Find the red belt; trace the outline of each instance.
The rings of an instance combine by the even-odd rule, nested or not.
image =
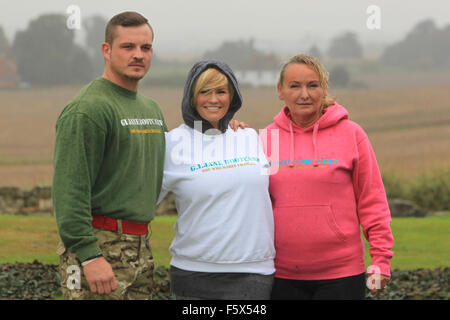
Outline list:
[[[92,226],[98,228],[106,230],[118,232],[118,228],[117,219],[98,215],[92,215],[93,219],[92,222]],[[144,235],[148,233],[148,223],[140,223],[123,220],[121,220],[122,224],[122,232],[126,234],[140,235]]]

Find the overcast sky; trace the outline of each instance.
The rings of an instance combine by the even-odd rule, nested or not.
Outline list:
[[[208,49],[214,49],[225,40],[247,39],[254,38],[257,47],[266,51],[292,55],[301,50],[306,50],[314,43],[324,50],[331,38],[345,31],[355,31],[363,44],[388,44],[403,38],[406,32],[419,22],[429,18],[433,19],[440,28],[450,23],[450,3],[445,0],[411,0],[407,1],[395,0],[317,0],[313,1],[295,0],[149,0],[142,1],[130,0],[41,0],[37,1],[13,0],[0,0],[0,23],[11,42],[16,31],[25,29],[31,19],[35,19],[41,14],[50,12],[68,15],[65,10],[71,5],[77,5],[81,11],[81,19],[97,13],[108,19],[119,12],[130,10],[139,12],[148,18],[156,33],[155,52],[168,56],[201,54]],[[381,30],[369,30],[366,23],[370,16],[366,11],[371,4],[380,7]],[[78,39],[82,39],[83,31],[79,30],[77,34]]]

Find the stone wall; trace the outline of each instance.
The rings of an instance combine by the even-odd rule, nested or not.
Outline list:
[[[37,186],[33,188],[26,188],[12,187],[6,186],[8,187],[0,187],[0,214],[10,214],[27,215],[32,214],[49,215],[53,215],[53,207],[51,199],[51,186]]]
[[[29,189],[16,187],[0,187],[0,214],[37,215],[54,215],[51,197],[51,186],[37,186]],[[423,217],[429,215],[430,213],[418,207],[410,201],[398,199],[390,199],[389,204],[392,217]],[[156,209],[155,215],[177,215],[175,204],[175,197],[173,193],[169,193]]]
[[[53,206],[51,196],[51,186],[37,186],[33,188],[22,188],[10,186],[0,187],[0,214],[25,215],[45,215],[49,216],[54,215]],[[174,195],[170,192],[156,209],[156,215],[177,214],[174,201]]]

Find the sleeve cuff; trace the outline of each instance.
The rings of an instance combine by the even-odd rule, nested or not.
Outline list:
[[[83,248],[75,251],[75,253],[80,261],[80,262],[84,262],[93,258],[93,257],[97,257],[102,255],[102,251],[99,247],[97,241],[89,246]]]
[[[380,274],[391,277],[390,263],[388,259],[384,257],[373,257],[372,259],[372,263],[367,269],[367,273],[375,273]]]

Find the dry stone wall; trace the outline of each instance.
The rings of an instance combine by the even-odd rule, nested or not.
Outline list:
[[[37,186],[33,188],[22,188],[11,186],[0,187],[0,214],[27,215],[53,215],[54,213],[51,195],[51,186]],[[389,205],[392,217],[425,217],[431,213],[420,208],[410,201],[398,199],[389,199]],[[176,215],[175,197],[173,193],[169,193],[161,203],[157,206],[155,215]]]
[[[0,214],[7,214],[28,215],[32,214],[51,215],[53,214],[53,208],[51,198],[51,186],[37,186],[33,188],[22,188],[5,186],[7,187],[0,187]]]
[[[25,215],[39,215],[50,216],[54,215],[53,206],[51,196],[51,186],[38,186],[31,188],[22,188],[11,186],[0,187],[0,214]],[[156,209],[156,215],[177,214],[174,195],[170,192]]]

